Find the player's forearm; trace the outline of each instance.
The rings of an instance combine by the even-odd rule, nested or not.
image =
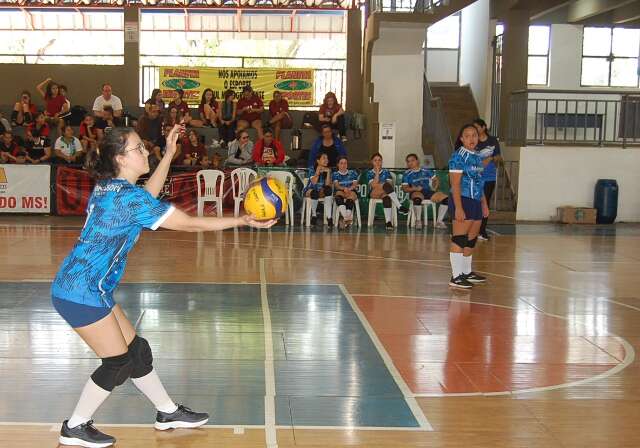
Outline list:
[[[146,183],[145,188],[149,193],[155,197],[157,197],[162,190],[163,187],[170,168],[172,157],[167,153],[161,160],[156,168],[154,173]]]

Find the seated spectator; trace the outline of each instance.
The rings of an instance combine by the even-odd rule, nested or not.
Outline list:
[[[147,101],[146,99],[144,106],[145,112],[149,112],[151,105],[155,104],[158,106],[160,111],[163,112],[166,106],[162,98],[162,93],[160,89],[153,89],[151,96]]]
[[[258,139],[262,139],[262,124],[261,117],[264,107],[263,101],[260,98],[253,90],[250,85],[245,85],[243,88],[243,93],[237,104],[237,130],[243,130],[253,127],[258,132]]]
[[[7,163],[17,163],[17,158],[16,154],[19,147],[15,141],[11,132],[5,131],[0,138],[0,163],[6,164]]]
[[[331,128],[338,131],[338,134],[342,141],[347,141],[346,134],[346,128],[344,116],[345,112],[342,107],[338,102],[336,96],[333,92],[329,92],[325,96],[323,103],[320,107],[319,112],[319,118],[318,116],[320,127],[324,124],[329,124]]]
[[[163,119],[163,125],[169,126],[173,126],[182,122],[182,115],[177,107],[171,105],[167,110],[165,115]]]
[[[112,108],[113,116],[116,120],[123,116],[123,107],[120,98],[112,94],[112,86],[108,83],[102,84],[102,94],[95,99],[92,109],[94,116],[103,118],[105,107],[108,106]]]
[[[136,131],[143,142],[149,153],[149,157],[150,167],[155,168],[161,159],[162,157],[160,147],[162,135],[163,124],[160,115],[160,111],[158,105],[152,105],[149,112],[145,112],[142,117],[138,120]]]
[[[226,161],[226,165],[249,165],[253,163],[253,150],[254,146],[252,141],[250,140],[248,131],[244,130],[239,130],[237,133],[237,138],[230,143],[228,147],[228,157]]]
[[[12,126],[25,126],[32,123],[37,113],[36,105],[30,100],[32,100],[30,92],[25,90],[21,94],[19,101],[15,103],[11,118]]]
[[[92,149],[97,148],[98,143],[101,139],[99,130],[96,126],[95,121],[93,116],[87,114],[84,118],[80,126],[79,135],[80,133],[80,139],[85,153]]]
[[[43,96],[46,105],[45,110],[45,117],[50,124],[57,127],[59,135],[61,133],[64,122],[61,118],[69,112],[66,98],[60,93],[59,85],[51,80],[51,78],[47,78],[46,80],[36,86],[37,91]]]
[[[74,132],[73,127],[69,125],[65,125],[63,129],[63,135],[57,138],[54,147],[54,151],[57,163],[65,163],[69,164],[82,163],[85,153],[82,144],[78,138],[74,136]]]
[[[358,201],[357,193],[359,176],[357,171],[348,169],[348,159],[343,156],[338,157],[337,170],[332,173],[332,178],[334,193],[334,201],[338,209],[339,215],[339,219],[338,228],[347,228],[351,226],[353,221],[353,212],[355,208],[356,201]]]
[[[269,122],[271,127],[274,131],[274,136],[277,141],[280,141],[280,137],[281,129],[291,129],[293,123],[289,111],[288,101],[284,98],[282,96],[281,92],[275,90],[274,94],[274,98],[269,104],[270,121]]]
[[[182,89],[176,89],[176,93],[177,95],[175,99],[169,103],[169,109],[176,108],[178,112],[180,117],[184,120],[185,125],[189,125],[191,120],[190,109],[187,103],[184,100],[183,102],[184,92]]]
[[[63,108],[67,111],[61,115],[61,118],[65,118],[70,116],[71,114],[71,103],[68,94],[68,90],[66,86],[61,84],[59,86],[59,91],[61,95],[65,97],[66,102],[66,106]]]
[[[182,141],[182,153],[184,154],[183,165],[208,167],[210,164],[207,151],[198,134],[195,130],[191,129],[187,134],[187,138]]]
[[[223,141],[222,146],[227,147],[236,137],[236,120],[237,104],[235,101],[235,92],[229,89],[225,92],[224,101],[221,102],[219,110],[219,138]]]
[[[263,138],[257,141],[254,148],[252,157],[254,162],[258,165],[263,166],[268,166],[281,165],[284,163],[285,153],[283,146],[278,140],[274,140],[273,132],[267,128],[264,132]]]
[[[98,141],[102,141],[105,132],[109,131],[111,129],[116,127],[115,119],[113,114],[114,112],[112,106],[104,106],[102,117],[98,117],[95,121],[96,121],[95,127],[98,134]]]
[[[312,145],[308,161],[309,168],[312,167],[319,154],[326,153],[329,160],[328,166],[334,169],[337,165],[337,161],[340,156],[346,156],[347,154],[346,149],[340,139],[334,135],[332,128],[328,124],[324,124],[321,129],[321,134]]]
[[[50,129],[43,112],[37,112],[34,122],[27,127],[25,146],[26,146],[27,154],[26,161],[35,164],[42,163],[48,163],[52,155],[50,139],[49,140]]]
[[[198,109],[200,119],[199,121],[202,127],[203,126],[217,127],[219,119],[219,107],[218,102],[214,99],[214,95],[212,89],[206,88],[203,92],[199,108]],[[192,120],[194,123],[196,120]]]
[[[154,154],[155,158],[161,157],[165,155],[166,149],[166,137],[172,129],[174,127],[170,125],[163,125],[162,135],[159,140],[157,146],[159,150],[158,154]],[[171,165],[182,165],[183,155],[180,140],[176,144],[176,151],[172,159]]]

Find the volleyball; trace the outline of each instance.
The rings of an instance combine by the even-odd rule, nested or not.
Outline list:
[[[283,182],[276,179],[268,177],[264,177],[258,179],[250,185],[245,195],[244,202],[244,207],[246,212],[258,220],[266,220],[278,218],[287,210],[287,189]]]

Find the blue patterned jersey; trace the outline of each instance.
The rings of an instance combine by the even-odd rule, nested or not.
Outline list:
[[[359,177],[358,173],[354,170],[349,170],[344,174],[339,171],[332,172],[332,183],[338,182],[341,187],[351,187],[354,181],[357,182]]]
[[[487,140],[483,142],[479,141],[476,150],[478,152],[482,159],[501,155],[500,145],[498,139],[492,136],[488,136]],[[492,161],[484,166],[483,177],[484,181],[496,181],[497,177],[497,171],[495,163]]]
[[[422,187],[422,192],[427,193],[431,191],[430,181],[435,175],[434,171],[424,167],[416,170],[407,170],[404,174],[402,180],[403,185],[407,185],[411,187]]]
[[[453,153],[449,161],[449,173],[462,173],[461,186],[461,196],[477,200],[481,199],[483,195],[484,182],[482,176],[483,169],[482,159],[480,155],[474,151],[470,151],[463,147],[461,147]]]
[[[390,172],[389,171],[389,170],[383,168],[380,173],[378,178],[380,183],[383,183],[387,181],[392,181],[392,177]],[[374,180],[375,176],[374,170],[372,169],[371,169],[367,171],[367,183],[369,184]]]
[[[304,192],[310,190],[314,190],[318,191],[322,190],[325,185],[326,179],[327,174],[325,172],[321,173],[318,177],[318,181],[315,183],[313,183],[312,179],[316,174],[316,168],[308,168],[308,177],[309,181],[303,191]]]
[[[173,206],[157,199],[144,189],[131,184],[122,178],[97,182],[89,201],[86,221],[79,238],[71,252],[63,262],[53,282],[51,291],[53,297],[96,307],[113,307],[113,292],[123,275],[129,251],[133,248],[143,228],[157,229],[174,210]]]

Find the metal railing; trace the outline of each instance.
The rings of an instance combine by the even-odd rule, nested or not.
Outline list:
[[[511,96],[508,132],[508,142],[515,145],[534,144],[575,144],[595,146],[615,145],[623,147],[640,144],[640,92],[618,92],[594,91],[590,92],[545,90],[514,91]]]
[[[426,144],[433,144],[434,148],[433,153],[436,166],[441,167],[445,167],[454,149],[450,133],[447,126],[442,104],[442,99],[438,97],[434,98],[431,91],[427,78],[423,78],[423,120],[422,131],[423,137],[423,147]]]
[[[258,67],[271,68],[314,68],[314,105],[319,106],[323,101],[325,94],[330,91],[335,93],[339,101],[344,105],[346,78],[346,59],[297,58],[277,57],[217,56],[188,55],[182,56],[158,55],[141,55],[141,60],[153,60],[154,64],[143,64],[140,68],[140,106],[150,97],[152,90],[159,87],[160,66],[182,66],[210,68],[223,67],[254,68]]]
[[[374,0],[372,3],[373,10],[380,12],[409,13],[434,13],[436,8],[443,5],[448,5],[449,0]]]
[[[515,211],[517,206],[518,190],[519,161],[503,161],[497,168],[496,188],[492,200],[492,210],[503,211]]]

